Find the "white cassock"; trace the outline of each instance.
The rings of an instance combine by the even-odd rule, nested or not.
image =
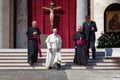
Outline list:
[[[61,54],[59,50],[58,52],[58,48],[61,49],[62,45],[62,41],[60,36],[57,34],[58,35],[50,34],[45,41],[45,42],[47,45],[48,51],[47,49],[46,63],[46,67],[53,67],[54,63],[56,62],[60,63],[61,61]],[[51,47],[52,51],[50,52],[49,50]]]

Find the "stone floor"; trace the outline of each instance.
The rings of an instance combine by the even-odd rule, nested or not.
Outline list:
[[[66,71],[66,73],[68,76],[68,80],[120,80],[120,70],[73,70],[75,71],[71,70],[67,70],[69,71]]]
[[[65,72],[65,71],[50,70],[0,70],[0,80],[68,80],[67,77],[66,73]]]
[[[0,70],[0,80],[120,80],[120,70],[64,70],[60,71],[54,70]]]

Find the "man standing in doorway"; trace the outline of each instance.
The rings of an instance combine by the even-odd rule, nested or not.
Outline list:
[[[83,32],[85,33],[86,39],[88,50],[88,59],[89,57],[89,48],[91,48],[92,53],[92,57],[94,60],[95,56],[95,51],[96,53],[95,44],[95,32],[97,31],[97,27],[95,22],[90,20],[90,16],[88,15],[85,17],[86,21],[87,22],[83,23]]]
[[[26,33],[28,37],[28,64],[29,62],[32,67],[34,63],[37,62],[38,54],[40,43],[40,33],[41,35],[39,28],[37,28],[37,21],[32,21],[32,27],[29,27]]]

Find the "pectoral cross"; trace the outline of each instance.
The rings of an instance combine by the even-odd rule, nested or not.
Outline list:
[[[55,7],[53,2],[51,2],[50,5],[50,7],[42,7],[45,9],[50,10],[50,18],[51,30],[54,28],[54,23],[53,25],[54,21],[54,10],[62,8],[60,7]]]

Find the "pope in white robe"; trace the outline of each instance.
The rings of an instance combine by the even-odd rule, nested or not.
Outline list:
[[[55,27],[53,30],[53,33],[49,35],[45,41],[46,45],[47,43],[47,47],[48,51],[47,49],[46,63],[46,68],[48,68],[53,67],[54,63],[57,63],[55,62],[60,63],[61,61],[61,55],[60,50],[62,46],[62,42],[61,37],[57,34],[57,30]]]

